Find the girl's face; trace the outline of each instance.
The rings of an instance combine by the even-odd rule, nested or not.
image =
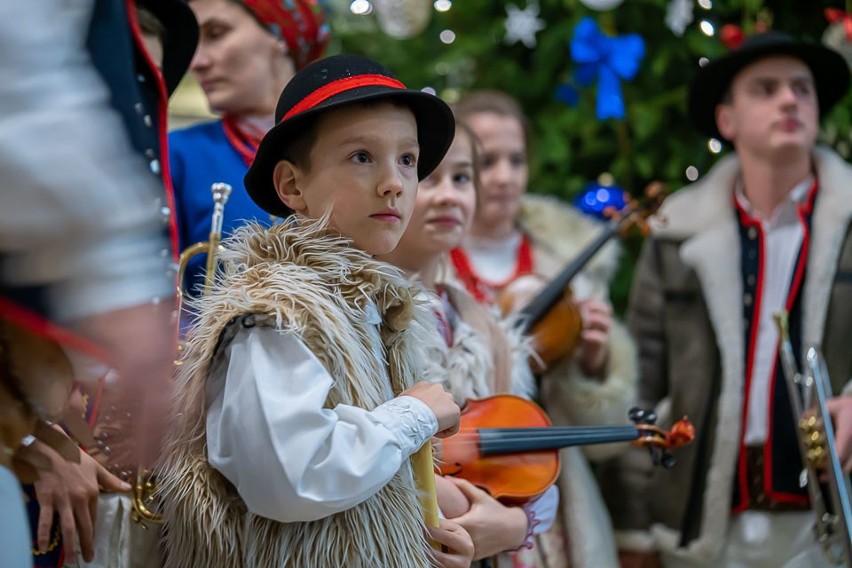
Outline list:
[[[440,165],[425,179],[419,183],[414,212],[409,225],[394,254],[405,264],[411,264],[414,259],[429,260],[458,246],[471,224],[476,207],[477,197],[474,181],[473,142],[462,129],[457,129],[456,137]]]
[[[521,198],[527,190],[528,176],[527,150],[522,123],[514,117],[501,115],[490,112],[479,112],[468,117],[467,122],[479,140],[479,161],[482,190],[475,222],[479,228],[493,228],[513,225],[519,210]]]
[[[290,58],[286,56],[286,45],[258,23],[246,9],[231,0],[191,0],[190,5],[199,23],[200,33],[198,47],[189,68],[203,90],[212,111],[239,114],[268,114],[274,111],[281,85],[289,80],[295,72]]]

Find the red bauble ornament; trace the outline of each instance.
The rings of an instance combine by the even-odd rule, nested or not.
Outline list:
[[[719,36],[721,41],[728,49],[733,50],[737,49],[741,45],[745,38],[742,28],[740,26],[733,24],[726,24],[720,29]]]

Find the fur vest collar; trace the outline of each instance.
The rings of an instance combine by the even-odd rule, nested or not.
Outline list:
[[[250,513],[234,487],[206,462],[206,413],[205,386],[211,367],[219,363],[223,332],[236,317],[249,313],[260,314],[270,326],[298,334],[336,380],[326,402],[329,407],[342,403],[372,408],[384,402],[388,385],[396,394],[424,377],[423,352],[436,338],[429,311],[415,299],[420,291],[397,270],[350,246],[349,241],[325,232],[322,222],[304,222],[299,226],[276,225],[268,229],[253,225],[241,228],[226,243],[221,258],[224,269],[212,292],[195,303],[198,322],[191,335],[178,374],[175,421],[171,429],[160,478],[165,517],[166,567],[247,566],[320,568],[330,566],[372,567],[377,566],[427,567],[428,550],[410,467],[404,465],[390,483],[361,505],[314,522],[279,523]],[[380,331],[382,345],[377,345],[363,325],[366,303],[372,302],[382,316]],[[374,356],[378,350],[387,354],[387,364]]]
[[[446,389],[452,393],[457,403],[461,404],[470,399],[479,399],[499,394],[512,394],[532,398],[535,391],[535,382],[527,361],[533,352],[529,339],[519,334],[512,320],[498,319],[495,314],[479,304],[462,288],[449,283],[442,283],[442,287],[447,291],[450,303],[459,315],[453,329],[453,343],[450,347],[442,342],[428,360],[446,370],[439,374]]]
[[[542,261],[553,266],[543,267],[539,272],[546,274],[555,273],[580,253],[604,229],[604,224],[582,213],[571,206],[552,196],[527,194],[523,197],[518,217],[520,226],[529,236],[533,242],[538,262]],[[609,241],[589,262],[583,270],[598,282],[609,282],[618,268],[620,253],[618,242]],[[543,251],[547,258],[540,258]]]

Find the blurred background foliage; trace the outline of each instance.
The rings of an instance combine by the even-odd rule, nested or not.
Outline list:
[[[531,176],[530,191],[555,195],[569,202],[589,182],[609,173],[617,186],[637,196],[650,181],[661,180],[674,190],[688,183],[687,168],[694,167],[692,177],[705,173],[728,148],[717,154],[709,149],[708,140],[694,132],[685,114],[685,91],[703,56],[712,59],[728,51],[719,34],[724,24],[738,24],[747,36],[762,25],[819,43],[830,25],[824,13],[825,8],[848,9],[843,2],[824,0],[702,0],[693,4],[693,20],[679,37],[665,23],[670,0],[625,0],[611,10],[599,11],[587,7],[607,0],[540,0],[537,4],[544,28],[535,34],[536,46],[505,42],[507,5],[528,8],[528,0],[455,0],[448,11],[438,12],[430,0],[376,0],[372,14],[353,15],[349,0],[330,0],[332,31],[335,39],[330,52],[354,52],[375,58],[393,70],[410,88],[432,87],[449,102],[473,87],[505,90],[519,100],[532,121],[534,141],[530,157]],[[557,87],[570,80],[574,67],[568,45],[578,20],[592,16],[607,35],[638,34],[645,40],[645,55],[635,79],[621,83],[627,112],[624,120],[599,120],[595,113],[595,87],[581,89],[578,104],[572,107],[555,97]],[[851,152],[852,98],[847,97],[824,122],[821,138],[848,159]],[[390,37],[379,15],[382,10],[395,9],[398,16],[415,9],[428,16],[428,23],[407,40]],[[625,261],[611,293],[618,311],[625,307],[633,263],[641,243],[639,236],[625,239]],[[454,42],[444,43],[439,37],[447,29],[455,34]],[[848,49],[848,42],[842,32],[833,36]],[[713,28],[712,36],[706,33],[705,19]]]

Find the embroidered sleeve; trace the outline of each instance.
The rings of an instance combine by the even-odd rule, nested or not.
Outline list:
[[[403,451],[412,454],[437,432],[438,425],[436,416],[423,402],[416,398],[407,396],[400,396],[381,405],[373,411],[373,415],[394,434]]]
[[[331,410],[324,405],[334,381],[319,361],[296,335],[279,333],[263,325],[248,329],[241,329],[227,348],[227,362],[208,379],[207,441],[209,462],[235,486],[249,509],[255,514],[281,522],[308,522],[346,510],[368,499],[391,480],[411,454],[437,430],[437,424],[430,410],[416,399],[404,397],[390,401],[372,410],[340,404]]]

